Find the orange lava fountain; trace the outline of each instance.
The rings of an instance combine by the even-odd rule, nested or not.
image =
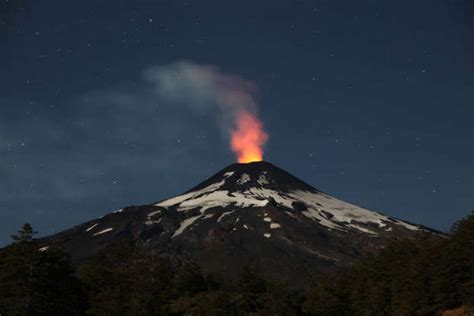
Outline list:
[[[263,129],[263,125],[255,115],[247,111],[243,111],[237,114],[235,125],[236,124],[235,128],[231,132],[231,148],[236,155],[238,163],[246,163],[260,161],[263,159],[263,146],[267,141],[269,136]]]

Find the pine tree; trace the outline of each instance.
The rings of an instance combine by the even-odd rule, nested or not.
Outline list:
[[[38,241],[32,239],[35,233],[30,224],[25,224],[18,235],[13,236],[14,243],[0,251],[0,307],[6,315],[79,315],[83,313],[86,303],[85,296],[80,282],[75,276],[68,256],[60,250],[52,248],[42,248]]]
[[[33,240],[33,236],[38,233],[37,232],[33,230],[31,224],[27,223],[25,223],[22,228],[23,229],[19,230],[17,235],[13,235],[11,236],[15,243],[16,242],[29,242]]]

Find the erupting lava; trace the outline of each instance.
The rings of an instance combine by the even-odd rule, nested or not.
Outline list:
[[[263,146],[268,139],[268,134],[263,129],[263,125],[255,115],[247,111],[241,111],[236,117],[235,127],[231,132],[231,147],[237,157],[237,161],[240,163],[246,163],[260,161],[263,159]]]

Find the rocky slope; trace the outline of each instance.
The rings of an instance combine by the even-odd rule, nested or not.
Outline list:
[[[332,197],[316,189],[266,161],[246,164],[233,164],[219,172],[186,193],[154,204],[128,207],[44,239],[45,245],[57,244],[71,254],[77,264],[92,256],[109,243],[123,237],[141,242],[152,250],[176,260],[193,260],[206,271],[219,272],[230,277],[236,276],[244,266],[254,267],[266,276],[304,286],[321,273],[326,273],[356,261],[368,253],[380,249],[389,239],[410,238],[421,232],[433,232],[428,229],[355,206]]]

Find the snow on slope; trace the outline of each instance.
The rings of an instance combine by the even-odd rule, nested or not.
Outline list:
[[[154,205],[165,208],[175,207],[177,211],[186,211],[199,208],[201,215],[191,217],[184,220],[176,232],[175,236],[180,234],[188,227],[203,216],[208,209],[215,207],[224,207],[231,206],[236,208],[257,207],[263,207],[272,202],[284,208],[294,210],[296,203],[305,205],[301,213],[308,218],[316,221],[321,225],[331,229],[346,230],[350,228],[369,234],[378,234],[368,228],[360,225],[374,224],[381,228],[385,227],[389,223],[400,225],[409,230],[418,230],[418,227],[351,204],[334,198],[321,192],[296,189],[287,192],[274,190],[266,187],[269,182],[265,175],[258,175],[257,181],[258,185],[229,191],[222,188],[233,172],[226,172],[220,181],[215,182],[201,189],[194,191],[160,202]],[[238,187],[250,181],[250,175],[244,173],[235,181]],[[218,222],[230,212],[221,215],[217,220]],[[150,217],[157,212],[153,212],[148,215]],[[292,216],[290,212],[285,213]]]

